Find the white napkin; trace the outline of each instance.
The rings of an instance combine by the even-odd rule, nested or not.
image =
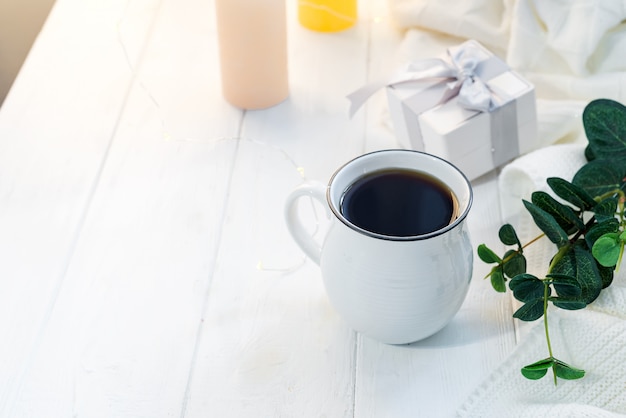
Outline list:
[[[522,335],[520,344],[511,354],[469,398],[457,413],[463,417],[626,417],[626,390],[626,275],[623,268],[611,286],[603,291],[599,298],[584,310],[566,311],[550,306],[548,313],[551,340],[555,357],[571,365],[586,370],[586,377],[572,382],[559,379],[558,386],[554,386],[551,369],[542,380],[529,381],[520,374],[521,367],[547,357],[548,354],[542,321],[523,324],[531,327]],[[521,198],[529,199],[533,190],[550,190],[544,180],[551,175],[570,180],[584,161],[584,144],[563,144],[550,147],[530,153],[505,166],[500,177],[503,209],[524,243],[538,234],[538,230],[521,205]],[[530,272],[542,275],[554,250],[554,245],[545,239],[532,245],[532,253],[527,251]]]

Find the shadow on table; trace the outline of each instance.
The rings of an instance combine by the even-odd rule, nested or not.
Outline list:
[[[503,330],[496,321],[490,321],[480,317],[469,314],[471,313],[460,311],[447,326],[435,334],[423,340],[410,344],[404,345],[404,347],[418,349],[429,349],[469,345],[483,342],[502,334]]]

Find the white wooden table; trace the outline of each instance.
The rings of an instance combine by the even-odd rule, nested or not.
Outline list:
[[[351,332],[329,305],[317,266],[305,257],[288,234],[283,219],[283,201],[292,188],[307,179],[326,181],[338,165],[364,152],[397,146],[390,129],[381,122],[385,96],[377,95],[352,119],[348,119],[346,94],[381,74],[402,37],[389,20],[384,0],[361,0],[359,24],[335,35],[315,33],[298,26],[294,1],[288,1],[291,94],[286,102],[265,111],[241,111],[228,105],[221,97],[213,0],[58,0],[0,113],[0,369],[0,417],[451,417],[477,385],[511,352],[517,342],[510,298],[496,294],[482,278],[490,267],[476,261],[473,282],[461,311],[445,329],[429,339],[407,346],[386,346]],[[473,182],[475,197],[469,223],[474,245],[484,242],[496,248],[500,216],[495,172]],[[323,229],[323,210],[312,208],[309,216],[317,216]]]

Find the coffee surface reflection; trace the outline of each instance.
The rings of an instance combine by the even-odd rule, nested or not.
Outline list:
[[[398,169],[394,168],[375,171],[360,177],[346,190],[341,199],[340,211],[348,221],[361,228],[381,235],[403,237],[424,235],[444,228],[457,218],[458,204],[453,192],[442,182],[425,173],[408,169]]]

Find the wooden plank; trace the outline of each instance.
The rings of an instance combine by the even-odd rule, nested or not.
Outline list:
[[[129,51],[137,48],[142,58],[132,62],[134,82],[109,150],[81,229],[75,236],[75,248],[60,279],[58,296],[48,312],[49,318],[29,356],[17,390],[12,394],[10,416],[166,417],[180,415],[202,312],[211,280],[225,216],[225,208],[237,142],[223,139],[238,135],[241,112],[228,106],[212,91],[219,88],[215,44],[198,42],[214,30],[209,3],[172,1],[142,3],[155,20],[147,32],[141,27],[142,15],[118,9],[110,11],[112,18],[101,23],[112,28],[111,48],[118,53],[123,49],[117,38],[116,23],[122,21],[124,36],[138,36],[132,30],[134,22],[150,39],[145,51],[137,44],[125,44]],[[73,115],[96,118],[99,114],[77,108]],[[105,87],[117,74],[100,74]],[[109,10],[101,1],[94,13]],[[79,171],[70,173],[76,178],[82,177]],[[93,28],[96,33],[107,32],[102,28]],[[128,7],[140,6],[132,1]],[[92,33],[85,28],[85,37]]]
[[[347,117],[348,103],[345,96],[366,81],[368,25],[364,22],[347,31],[336,33],[316,33],[298,26],[295,14],[295,2],[288,2],[291,94],[287,101],[271,109],[246,113],[236,164],[218,265],[204,319],[200,343],[188,394],[186,416],[352,416],[355,364],[355,333],[348,328],[329,305],[317,266],[307,260],[288,234],[283,219],[283,205],[289,192],[305,179],[326,182],[335,169],[364,150],[364,115],[351,120]],[[317,237],[323,237],[324,211],[319,207],[313,210],[305,203],[304,215],[314,230],[316,215],[321,225]]]
[[[305,411],[312,416],[344,416],[352,410],[354,355],[354,335],[340,320],[329,305],[323,287],[318,267],[304,257],[288,235],[282,216],[282,206],[289,191],[302,181],[293,163],[283,152],[266,144],[246,141],[239,144],[235,173],[218,263],[202,328],[202,334],[190,384],[186,416],[299,416]],[[317,208],[317,214],[323,222],[323,209]]]
[[[0,114],[0,265],[0,329],[7,344],[2,344],[0,360],[0,416],[19,416],[16,411],[24,406],[22,396],[35,354],[46,331],[95,187],[133,77],[129,64],[136,60],[153,17],[149,1],[139,1],[130,6],[123,0],[106,2],[58,0],[2,107]],[[127,43],[138,47],[123,53],[118,26],[124,16],[132,16],[134,31],[125,37]]]
[[[488,281],[481,280],[491,268],[475,257],[472,283],[461,310],[444,330],[426,340],[405,346],[390,346],[359,336],[356,368],[355,417],[408,417],[421,416],[452,417],[470,393],[515,346],[515,331],[512,317],[510,297],[495,294]],[[404,34],[396,32],[384,4],[375,2],[372,12],[372,29],[374,33],[370,38],[369,71],[371,78],[377,79],[394,70],[404,58],[405,51],[398,47]],[[474,247],[483,242],[495,249],[502,247],[493,231],[493,219],[501,219],[496,176],[493,172],[473,182],[474,192],[474,204],[467,222]],[[382,91],[371,98],[367,110],[368,149],[375,149],[398,146],[393,141],[386,109],[386,97]]]

